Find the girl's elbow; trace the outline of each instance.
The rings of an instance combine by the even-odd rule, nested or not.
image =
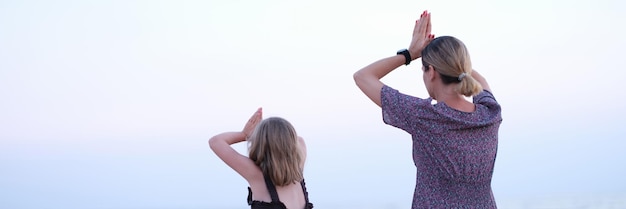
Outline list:
[[[360,76],[358,71],[353,74],[353,78],[356,83],[358,83],[358,81]]]
[[[214,136],[215,137],[211,137],[208,141],[209,147],[212,149],[214,149],[217,143],[218,139],[218,138]]]

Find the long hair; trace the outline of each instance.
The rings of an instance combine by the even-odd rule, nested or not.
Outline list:
[[[303,178],[303,172],[301,167],[301,163],[303,159],[302,153],[298,150],[298,136],[293,126],[285,119],[278,117],[270,117],[260,122],[251,135],[249,141],[249,158],[260,168],[264,175],[269,176],[276,186],[284,186],[292,183],[301,181]]]
[[[466,96],[472,96],[477,94],[482,91],[482,86],[471,76],[472,66],[468,50],[464,44],[457,38],[450,36],[443,36],[433,39],[422,51],[422,64],[427,69],[430,64],[441,76],[443,83],[445,84],[460,83],[457,87],[457,92]]]

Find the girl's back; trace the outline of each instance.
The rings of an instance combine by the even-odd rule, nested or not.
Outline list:
[[[291,209],[296,209],[307,208],[306,205],[307,203],[304,185],[299,183],[295,183],[284,186],[274,186],[274,188],[270,188],[266,183],[261,173],[259,179],[255,178],[254,182],[249,182],[250,185],[251,195],[249,198],[252,202],[249,203],[252,204],[252,209],[261,208],[281,208],[279,203],[282,203],[286,208]],[[273,201],[270,192],[271,189],[275,189],[277,196],[277,200]]]

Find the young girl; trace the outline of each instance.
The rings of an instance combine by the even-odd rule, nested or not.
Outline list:
[[[262,120],[262,109],[260,108],[252,115],[241,132],[227,132],[216,135],[209,140],[210,147],[220,159],[242,176],[249,184],[248,204],[254,209],[310,209],[314,206],[309,202],[303,175],[303,169],[306,158],[306,146],[303,139],[297,135],[295,129],[287,120],[277,117],[273,117]],[[235,151],[230,145],[248,140],[249,146],[249,158]]]

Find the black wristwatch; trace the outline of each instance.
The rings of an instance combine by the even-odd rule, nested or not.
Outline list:
[[[408,50],[406,49],[402,49],[397,52],[397,55],[401,55],[400,54],[404,55],[405,59],[405,65],[409,65],[411,61],[412,61],[411,56]]]

